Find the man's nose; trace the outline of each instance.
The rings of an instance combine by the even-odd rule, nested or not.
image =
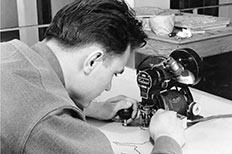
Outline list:
[[[105,90],[106,91],[110,91],[112,83],[111,85],[111,81],[107,86]]]

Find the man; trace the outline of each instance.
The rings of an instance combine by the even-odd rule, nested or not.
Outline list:
[[[66,154],[108,154],[113,153],[112,149],[108,140],[99,130],[85,122],[85,116],[92,116],[99,119],[111,119],[116,116],[120,109],[132,107],[133,111],[131,119],[135,118],[137,110],[137,105],[136,100],[122,96],[115,97],[98,104],[91,105],[91,101],[105,90],[110,90],[112,77],[122,73],[129,57],[130,52],[143,45],[145,41],[146,36],[142,30],[142,26],[135,18],[133,13],[123,1],[113,0],[76,0],[76,1],[62,8],[56,15],[47,30],[45,40],[36,44],[32,47],[29,47],[19,40],[15,40],[1,44],[1,144],[1,151],[5,154],[17,154],[21,153],[28,154],[55,154],[59,153]],[[149,128],[151,136],[155,143],[152,153],[181,153],[181,147],[184,143],[183,138],[183,131],[180,120],[176,116],[175,112],[159,110],[151,119],[151,124]]]

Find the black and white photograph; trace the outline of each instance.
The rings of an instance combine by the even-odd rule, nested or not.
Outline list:
[[[0,0],[0,52],[1,62],[0,85],[1,149],[0,153],[5,154],[232,154],[232,0]]]

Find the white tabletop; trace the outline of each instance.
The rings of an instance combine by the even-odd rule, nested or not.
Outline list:
[[[186,143],[183,148],[183,154],[232,154],[232,118],[224,118],[222,119],[216,119],[198,123],[186,129]],[[142,129],[138,126],[131,126],[125,127],[120,123],[112,122],[104,122],[91,119],[89,123],[99,128],[109,139],[116,154],[149,154],[151,151],[153,146],[149,140],[149,135],[147,130]],[[232,101],[219,97],[191,88],[191,90],[194,100],[200,104],[201,108],[201,115],[206,116],[216,115],[221,114],[232,114]],[[113,80],[112,88],[110,92],[105,92],[96,99],[99,100],[104,100],[110,97],[122,94],[136,99],[140,101],[139,89],[136,82],[136,75],[135,70],[126,68],[124,73],[118,77]]]

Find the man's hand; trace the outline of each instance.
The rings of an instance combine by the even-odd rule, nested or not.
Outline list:
[[[183,146],[185,142],[184,135],[184,129],[182,121],[177,117],[177,113],[173,111],[166,111],[162,109],[159,109],[153,116],[150,121],[150,124],[149,128],[150,134],[154,141],[155,141],[161,136],[168,136],[172,138],[177,141],[177,143],[181,146]]]
[[[117,112],[122,109],[126,109],[132,107],[133,111],[130,119],[127,120],[127,124],[131,122],[136,118],[138,110],[138,102],[134,99],[122,95],[118,95],[120,96],[113,97],[103,102],[92,102],[89,107],[84,110],[86,115],[87,116],[101,120],[109,120],[114,118],[117,116]]]

